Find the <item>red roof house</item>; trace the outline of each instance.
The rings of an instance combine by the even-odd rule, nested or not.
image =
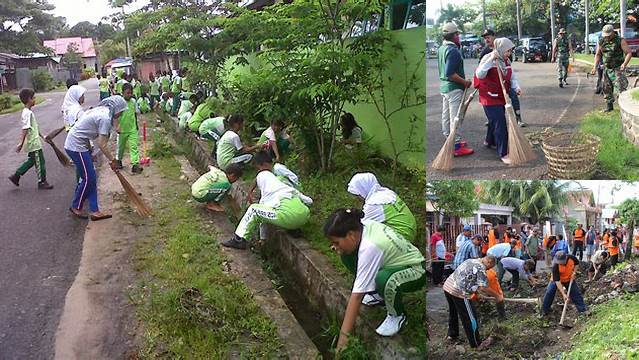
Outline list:
[[[51,40],[45,40],[43,43],[44,46],[53,49],[56,55],[62,56],[67,52],[68,46],[72,43],[76,45],[79,52],[83,60],[83,68],[92,68],[97,71],[97,59],[95,47],[92,38],[71,37],[69,38],[62,38]]]

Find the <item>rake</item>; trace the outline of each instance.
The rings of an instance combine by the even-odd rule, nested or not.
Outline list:
[[[144,201],[138,193],[133,187],[126,179],[119,170],[114,170],[119,180],[129,199],[136,209],[137,213],[141,216],[147,217],[153,214],[151,209],[146,205]]]

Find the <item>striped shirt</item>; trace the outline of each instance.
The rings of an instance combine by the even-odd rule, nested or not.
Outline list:
[[[453,263],[453,269],[455,269],[459,266],[466,260],[471,258],[475,258],[479,257],[478,247],[471,241],[464,241],[460,246],[455,256]]]

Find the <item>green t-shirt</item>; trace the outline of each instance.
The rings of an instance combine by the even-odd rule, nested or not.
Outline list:
[[[362,237],[362,242],[368,242],[383,252],[383,261],[381,269],[417,265],[425,261],[424,257],[416,247],[403,237],[393,230],[390,226],[371,220],[363,220],[364,227]]]
[[[135,81],[135,83],[133,86],[133,93],[134,97],[139,98],[141,95],[141,82],[139,81]]]
[[[120,127],[120,133],[136,132],[138,129],[136,118],[137,106],[136,99],[132,98],[127,101],[128,105],[126,110],[122,114],[119,121]]]
[[[116,84],[116,93],[120,95],[121,95],[123,90],[123,86],[126,82],[127,83],[129,82],[123,79],[120,79]]]
[[[101,78],[99,81],[99,88],[100,92],[108,92],[109,90],[109,84],[107,79],[105,78]]]
[[[23,147],[23,151],[28,153],[42,149],[42,145],[40,140],[39,131],[39,127],[34,114],[30,109],[24,107],[21,117],[21,126],[22,130],[28,130]]]
[[[182,81],[181,77],[177,76],[173,79],[173,82],[171,87],[171,91],[174,93],[178,93],[181,91],[181,87]]]
[[[218,142],[217,147],[216,154],[217,164],[221,169],[225,169],[230,163],[232,159],[236,156],[243,146],[240,138],[238,134],[231,130],[227,130],[222,136]]]
[[[159,94],[159,88],[160,86],[157,80],[149,83],[149,87],[150,91],[149,94],[153,96],[158,96]]]
[[[199,130],[200,124],[206,119],[210,117],[212,110],[211,105],[206,101],[203,103],[198,105],[192,117],[188,121],[187,123],[190,129],[195,132]]]
[[[161,84],[164,92],[165,90],[165,92],[169,91],[170,85],[170,79],[168,75],[166,76],[161,77]]]
[[[224,117],[216,117],[214,118],[210,118],[202,122],[198,130],[200,135],[204,135],[210,131],[212,131],[221,136],[224,132]]]
[[[231,188],[231,184],[223,170],[214,167],[210,167],[210,171],[204,174],[193,183],[192,188],[192,196],[196,198],[202,198],[206,196],[211,190],[216,189],[223,189],[227,190]]]
[[[150,111],[150,101],[145,97],[140,97],[137,102],[138,107],[140,110],[140,112],[145,113]]]
[[[393,229],[398,233],[404,237],[409,241],[414,241],[416,234],[416,221],[414,216],[411,211],[402,199],[398,195],[394,203],[382,205],[385,221],[382,221]]]
[[[182,115],[183,113],[191,111],[193,107],[193,104],[188,100],[182,100],[180,107],[178,111],[178,116]]]
[[[458,74],[460,77],[465,78],[464,63],[460,53],[456,45],[451,42],[446,41],[438,48],[438,64],[440,84],[440,91],[442,94],[446,94],[454,90],[460,89],[464,89],[463,85],[449,80],[446,75],[447,63],[450,59],[451,54],[454,53],[459,60],[454,72]]]

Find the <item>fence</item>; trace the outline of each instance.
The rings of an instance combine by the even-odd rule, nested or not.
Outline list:
[[[447,252],[455,253],[456,247],[456,239],[459,234],[462,233],[465,225],[461,224],[444,224],[445,229],[442,233]],[[471,234],[478,234],[482,236],[488,236],[489,224],[483,224],[481,225],[467,225],[471,227]],[[500,225],[496,228],[501,236],[509,226],[519,231],[520,224],[514,224],[510,225]],[[436,225],[428,223],[427,226],[430,233],[434,233],[436,229]],[[431,244],[429,240],[427,244]]]

